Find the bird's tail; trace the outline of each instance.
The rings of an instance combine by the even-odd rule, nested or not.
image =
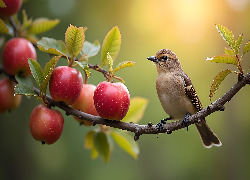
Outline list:
[[[222,144],[221,142],[215,133],[213,133],[213,132],[206,123],[205,121],[201,121],[203,122],[199,124],[195,124],[200,136],[202,142],[205,148],[210,148],[214,145],[217,146],[221,146]]]

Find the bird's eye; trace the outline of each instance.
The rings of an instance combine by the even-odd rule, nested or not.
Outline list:
[[[168,59],[168,57],[166,56],[162,56],[162,58],[161,59],[165,61],[169,60]]]

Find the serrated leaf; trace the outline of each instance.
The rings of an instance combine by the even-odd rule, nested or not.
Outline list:
[[[47,86],[53,71],[57,63],[61,56],[56,56],[52,58],[45,66],[43,73],[44,81],[43,79],[42,89],[43,89],[42,93],[45,94],[46,94]]]
[[[106,162],[107,164],[110,159],[111,154],[110,149],[110,147],[107,136],[104,132],[96,132],[94,136],[94,146],[98,153],[101,159],[104,160],[105,164]]]
[[[33,89],[25,84],[17,84],[14,89],[15,93],[15,94],[19,95],[34,96],[36,97],[37,95],[33,90]]]
[[[84,43],[83,47],[81,51],[81,55],[82,55],[86,54],[88,58],[89,57],[93,57],[94,56],[99,52],[100,48],[100,44],[98,40],[97,40],[93,43],[91,43],[87,41],[84,41]]]
[[[240,34],[235,42],[235,45],[234,50],[235,54],[239,54],[240,45],[241,45],[243,38],[243,34],[241,34],[241,36]]]
[[[4,2],[2,1],[4,0],[0,0],[0,8],[5,8],[6,6]]]
[[[78,61],[73,62],[75,63],[81,67],[85,72],[88,77],[90,77],[91,72],[90,72],[88,64],[88,61],[82,61],[80,62]]]
[[[128,132],[120,130],[113,130],[115,131],[111,132],[111,136],[115,141],[121,148],[135,159],[139,158],[138,157],[139,151],[139,147],[136,141],[134,141],[133,137],[128,134]]]
[[[23,18],[23,24],[22,25],[24,29],[28,28],[31,24],[32,23],[32,19],[28,19],[28,17],[25,10],[22,10]]]
[[[133,97],[132,99],[131,97],[129,109],[126,115],[122,120],[124,122],[131,122],[138,123],[141,119],[143,116],[148,103],[148,100],[144,98],[140,97]]]
[[[115,72],[123,68],[128,67],[134,66],[135,62],[129,61],[124,61],[120,63],[119,63],[114,70],[114,72]]]
[[[243,55],[241,56],[244,56],[250,49],[250,39],[245,45],[243,51]]]
[[[55,27],[60,21],[59,19],[51,20],[50,20],[46,18],[37,18],[39,19],[35,19],[28,30],[27,33],[32,34],[39,34],[47,31]]]
[[[234,48],[234,36],[231,30],[228,28],[224,26],[217,23],[216,22],[216,27],[218,30],[218,31],[222,37],[228,44],[231,48]]]
[[[211,100],[211,99],[219,87],[220,85],[227,75],[231,73],[232,71],[227,69],[227,70],[222,71],[215,77],[211,86],[209,98],[210,98],[210,102]]]
[[[228,48],[225,47],[224,50],[225,54],[231,55],[235,55],[234,51],[232,50],[234,49]]]
[[[220,55],[209,58],[207,56],[207,59],[205,60],[218,63],[222,63],[233,64],[237,66],[239,68],[240,68],[239,65],[239,63],[237,57],[235,55],[223,54],[225,55]]]
[[[60,40],[56,40],[52,38],[44,37],[42,39],[37,42],[38,47],[41,51],[56,55],[62,55],[66,56],[67,55],[67,51],[66,46],[64,42]]]
[[[107,55],[107,59],[109,64],[109,71],[110,73],[113,72],[112,65],[113,67],[113,60],[108,51]]]
[[[2,19],[0,17],[0,33],[7,34],[8,34],[9,30],[8,28]]]
[[[71,24],[69,28],[68,26],[66,33],[65,34],[65,40],[68,51],[72,58],[76,57],[81,51],[83,47],[84,41],[85,36],[83,31],[83,27],[80,27],[78,28],[72,25]]]
[[[29,77],[19,76],[17,73],[15,76],[16,81],[20,84],[26,84],[28,87],[33,88],[33,84],[31,78]]]
[[[28,58],[28,61],[31,72],[37,83],[39,87],[40,91],[41,93],[42,91],[42,86],[44,77],[43,75],[43,71],[39,63],[36,61],[30,58]]]
[[[112,58],[114,62],[116,58],[120,49],[121,39],[121,35],[118,27],[116,26],[109,31],[104,40],[102,46],[101,54],[102,60],[101,66],[109,64],[108,63],[107,54],[109,51],[109,53]]]

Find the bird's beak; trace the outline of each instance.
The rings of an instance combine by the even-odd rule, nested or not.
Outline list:
[[[158,59],[154,56],[150,56],[152,57],[148,57],[147,59],[154,62],[158,63]]]

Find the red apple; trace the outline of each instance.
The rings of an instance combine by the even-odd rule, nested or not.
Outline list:
[[[63,102],[67,105],[70,105],[74,103],[80,95],[82,90],[83,84],[83,80],[82,75],[77,69],[66,66],[59,66],[53,70],[49,83],[49,89],[51,96],[55,102]]]
[[[27,40],[23,38],[13,38],[7,42],[3,50],[2,55],[2,62],[5,70],[8,74],[13,75],[18,74],[24,76],[30,76],[31,74],[30,68],[28,62],[28,58],[30,58],[36,60],[37,56],[36,55],[36,51],[32,44]]]
[[[96,86],[92,84],[83,84],[82,92],[81,93],[79,97],[75,103],[71,105],[71,107],[77,110],[81,110],[81,111],[95,116],[99,116],[95,108],[93,96],[94,96],[94,92],[96,88]],[[91,122],[86,120],[81,119],[77,118],[79,117],[73,116],[78,122],[82,123],[87,126],[91,126],[92,124]]]
[[[8,110],[12,109],[16,109],[20,104],[22,96],[20,95],[15,95],[14,97],[14,90],[15,82],[10,79],[7,77],[6,77],[0,80],[0,112],[2,113]]]
[[[48,108],[41,104],[38,104],[31,113],[29,125],[31,134],[35,140],[40,141],[44,144],[52,144],[57,141],[60,137],[63,131],[64,125],[64,119],[61,113],[57,110],[53,110]]]
[[[118,121],[123,119],[126,115],[129,108],[130,102],[130,96],[129,92],[127,88],[124,84],[119,82],[115,83],[112,83],[104,81],[104,82],[99,83],[94,93],[94,102],[96,109],[98,113],[103,119],[116,120]]]
[[[0,8],[0,15],[6,16],[7,17],[11,16],[17,12],[18,12],[18,11],[20,8],[22,4],[22,0],[3,0],[3,1],[6,6],[5,8]]]

